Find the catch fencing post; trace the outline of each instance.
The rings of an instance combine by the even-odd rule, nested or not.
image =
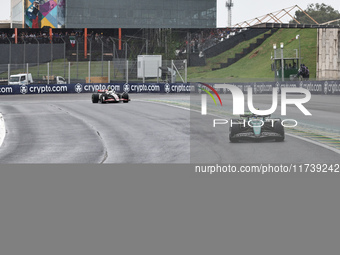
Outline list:
[[[86,39],[89,41],[90,45],[90,56],[89,61],[93,60],[91,59],[92,57],[92,37],[91,40],[88,38]]]
[[[49,84],[49,61],[47,64],[47,84]]]
[[[88,78],[89,76],[88,82],[91,83],[91,61],[88,61]]]
[[[99,38],[101,42],[101,69],[102,75],[101,75],[103,78],[103,58],[104,44],[101,37],[99,35],[98,39]]]
[[[50,36],[50,40],[51,48],[50,46],[51,52],[51,72],[53,75],[53,41],[51,37]]]
[[[10,76],[10,68],[11,64],[8,64],[8,82],[9,84]]]
[[[171,60],[171,70],[172,68],[171,75],[171,83],[174,83],[173,78],[174,62],[175,61]]]
[[[145,60],[143,57],[143,85],[145,82]]]
[[[39,40],[35,37],[33,37],[37,43],[37,74],[39,77],[39,66],[40,58],[39,53],[40,55],[39,51],[40,47]]]
[[[63,42],[64,46],[64,56],[63,54],[64,58],[64,78],[66,75],[66,69],[65,71],[66,67],[66,43],[64,39],[62,38],[64,37],[60,37],[60,38]]]
[[[125,58],[127,61],[127,42],[125,42]]]
[[[160,71],[159,66],[159,61],[157,61],[157,72],[156,70],[157,76],[157,83],[159,83],[159,69]]]
[[[188,60],[184,59],[185,69],[185,83],[187,83],[187,61]]]
[[[26,60],[26,43],[24,39],[23,38],[24,48],[23,61],[23,67],[24,67]]]
[[[68,84],[72,83],[70,81],[70,62],[68,62]]]
[[[126,60],[126,83],[130,82],[129,81],[129,62],[130,61]]]
[[[110,61],[108,61],[108,83],[110,83]]]
[[[78,50],[78,40],[76,37],[76,50],[77,54],[76,55],[77,69],[77,81],[78,79],[78,70],[79,72],[78,61],[79,58],[78,53],[79,53]]]
[[[6,37],[9,42],[9,64],[11,64],[11,59],[12,45],[11,40],[7,37]]]

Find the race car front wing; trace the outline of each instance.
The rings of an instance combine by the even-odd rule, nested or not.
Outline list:
[[[275,132],[261,132],[261,134],[260,135],[256,135],[252,132],[244,132],[242,133],[238,133],[231,136],[231,138],[242,139],[272,139],[284,137],[280,134]]]

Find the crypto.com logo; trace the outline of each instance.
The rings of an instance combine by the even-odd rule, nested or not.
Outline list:
[[[74,88],[75,90],[75,92],[80,93],[83,91],[83,86],[79,83],[77,83]]]
[[[28,92],[28,87],[26,85],[22,85],[20,88],[20,93],[25,94]]]
[[[302,105],[311,99],[311,94],[309,90],[302,88],[281,88],[281,115],[286,115],[287,104],[292,104],[296,106],[305,115],[313,115]],[[232,93],[233,101],[233,115],[243,115],[245,111],[244,110],[244,95],[241,89],[233,85],[227,84],[214,84],[216,89],[228,89]],[[253,114],[260,115],[269,115],[273,113],[277,109],[278,99],[278,88],[273,86],[272,100],[272,104],[270,108],[266,110],[260,110],[255,108],[253,104],[253,95],[252,88],[248,87],[247,91],[248,101],[248,108]],[[206,94],[201,94],[201,115],[207,115],[207,99]],[[300,93],[306,96],[303,98],[295,98],[291,99],[287,98],[287,93]],[[216,90],[211,86],[202,82],[201,84],[212,90],[219,100],[222,107],[222,102],[219,95]],[[200,88],[212,97],[216,106],[216,102],[211,93],[207,90],[203,88]]]

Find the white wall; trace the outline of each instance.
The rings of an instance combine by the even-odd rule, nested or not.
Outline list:
[[[339,45],[340,29],[336,28],[319,28],[318,31],[318,46],[316,78],[322,80],[329,80],[336,79],[334,80],[340,79],[340,56]]]

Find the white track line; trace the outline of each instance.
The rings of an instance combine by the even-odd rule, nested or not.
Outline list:
[[[298,136],[293,134],[286,133],[284,134],[298,139],[299,139],[319,146],[332,151],[338,154],[340,154],[340,150],[337,149],[324,144],[318,142],[307,138],[301,137]],[[200,111],[190,109],[190,108],[183,107],[169,104],[170,103],[165,103],[152,101],[136,100],[133,101],[138,101],[154,103],[159,104],[166,105],[172,107],[178,108],[180,109],[192,111],[200,113]],[[207,114],[212,116],[221,117],[213,114],[212,114]]]
[[[318,142],[307,138],[296,136],[298,135],[290,134],[286,133],[286,135],[288,135],[292,137],[300,139],[314,144],[325,148],[334,152],[338,154],[340,154],[340,150],[337,149],[324,144]]]

